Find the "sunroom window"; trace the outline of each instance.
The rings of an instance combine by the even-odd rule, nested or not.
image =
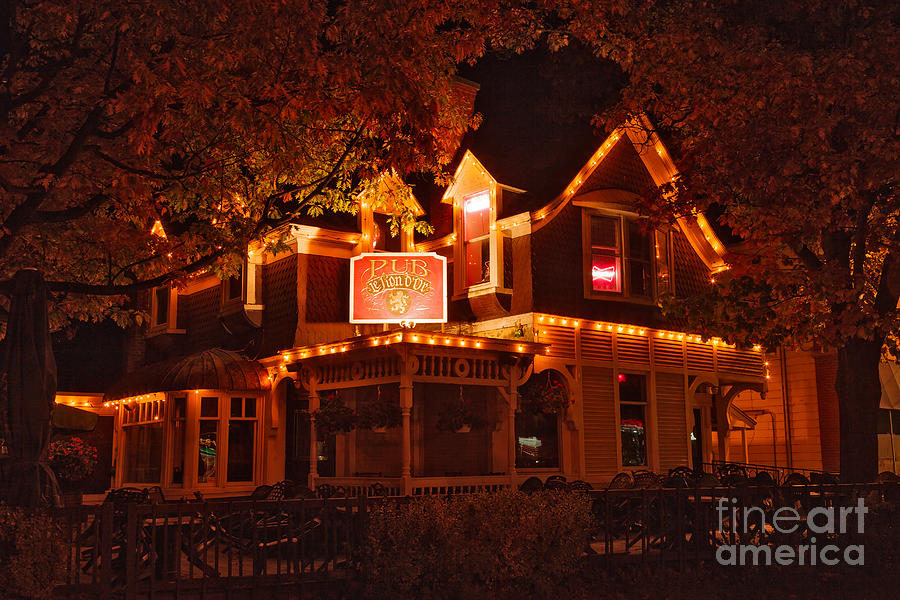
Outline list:
[[[125,442],[124,481],[128,483],[153,484],[161,483],[163,436],[162,404],[158,401],[124,404],[122,420]]]

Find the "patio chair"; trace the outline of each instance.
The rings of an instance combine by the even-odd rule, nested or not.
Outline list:
[[[528,494],[535,493],[533,492],[544,490],[544,484],[539,478],[532,476],[527,479],[519,486],[519,490]]]
[[[568,483],[567,488],[568,490],[573,491],[588,492],[594,490],[591,484],[585,481],[581,480],[575,480]]]
[[[316,493],[318,498],[326,499],[333,498],[340,498],[347,497],[346,490],[341,486],[335,486],[325,483],[316,485]]]
[[[739,485],[747,482],[749,480],[746,468],[742,465],[733,463],[724,463],[718,467],[717,474],[719,481],[722,485],[730,486]]]
[[[634,480],[630,472],[622,472],[614,476],[607,487],[607,490],[614,489],[629,489],[634,487]]]
[[[549,490],[558,490],[567,488],[565,476],[555,475],[547,477],[544,483],[544,489]]]
[[[685,466],[680,466],[669,470],[668,476],[661,481],[661,486],[665,488],[677,488],[681,489],[690,487],[694,474],[693,470]]]
[[[635,488],[650,489],[660,487],[661,479],[659,475],[649,470],[638,470],[633,473],[634,485]]]

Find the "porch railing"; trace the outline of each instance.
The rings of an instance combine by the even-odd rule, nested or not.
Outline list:
[[[512,486],[508,475],[485,475],[477,476],[414,477],[407,480],[397,477],[321,477],[316,480],[317,490],[327,485],[342,496],[357,497],[361,496],[374,497],[414,496],[435,495],[466,494],[498,491]],[[327,495],[335,492],[329,491]]]

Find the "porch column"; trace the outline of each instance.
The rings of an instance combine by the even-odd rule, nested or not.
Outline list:
[[[516,450],[517,442],[515,428],[515,423],[518,401],[518,394],[515,387],[508,393],[508,421],[507,425],[508,435],[508,471],[511,485],[515,487],[516,467]]]
[[[404,480],[404,488],[407,494],[411,488],[411,413],[413,397],[411,383],[405,382],[400,384],[400,401],[402,421],[401,426],[401,476]]]
[[[314,388],[311,388],[308,403],[310,430],[309,468],[308,481],[308,487],[314,490],[315,481],[318,475],[317,468],[318,457],[317,448],[317,442],[316,421],[314,411],[318,410],[319,406],[319,397]]]
[[[727,407],[730,399],[718,392],[713,397],[713,408],[716,412],[717,430],[718,460],[724,462],[728,461],[730,430],[727,413]]]

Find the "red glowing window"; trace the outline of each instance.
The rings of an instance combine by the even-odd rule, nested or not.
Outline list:
[[[593,291],[616,292],[620,292],[620,285],[619,266],[620,262],[618,257],[605,254],[592,253],[591,271],[592,287]]]
[[[615,218],[602,216],[592,216],[590,224],[591,263],[590,267],[591,289],[596,292],[621,292],[621,259],[619,227],[619,220]]]

